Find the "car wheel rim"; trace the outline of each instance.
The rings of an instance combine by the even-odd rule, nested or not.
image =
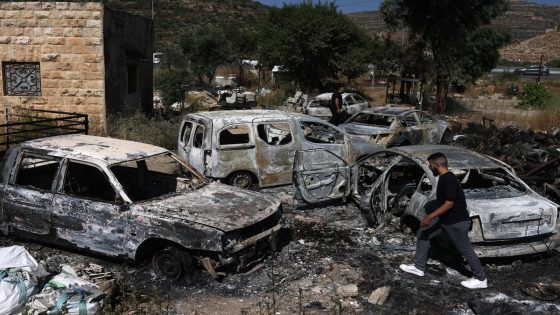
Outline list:
[[[174,280],[176,280],[180,278],[183,272],[184,264],[184,260],[179,254],[166,251],[157,255],[154,259],[154,269],[158,274]]]
[[[248,188],[251,186],[252,182],[250,175],[245,173],[240,173],[242,174],[237,174],[232,178],[231,183],[234,186],[242,188]]]

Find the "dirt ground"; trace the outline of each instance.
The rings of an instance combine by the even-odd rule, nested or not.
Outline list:
[[[374,229],[368,228],[357,207],[351,202],[345,204],[341,201],[318,206],[292,207],[292,190],[291,185],[262,191],[267,194],[275,195],[285,202],[285,228],[277,237],[277,250],[262,263],[248,272],[232,274],[217,282],[204,270],[177,282],[157,278],[148,263],[132,266],[31,243],[25,243],[7,238],[0,238],[0,245],[5,246],[16,243],[24,245],[48,272],[59,272],[61,264],[97,263],[114,273],[123,292],[114,302],[120,304],[121,314],[560,314],[560,296],[550,291],[533,293],[536,298],[523,293],[522,289],[535,283],[551,284],[560,289],[560,256],[555,250],[549,254],[501,260],[483,260],[489,280],[489,289],[471,291],[459,285],[468,273],[462,261],[448,251],[434,248],[426,277],[421,278],[401,272],[398,268],[399,264],[412,262],[414,251],[414,238],[410,231],[401,231],[398,217],[389,217]],[[390,286],[390,296],[384,305],[374,305],[367,301],[373,290],[384,286]],[[353,291],[352,285],[357,286],[357,292]]]

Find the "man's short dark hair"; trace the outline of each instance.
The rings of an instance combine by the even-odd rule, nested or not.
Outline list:
[[[438,152],[430,155],[427,159],[429,161],[431,161],[435,163],[436,165],[446,167],[447,169],[448,165],[448,161],[446,157],[443,153],[439,152]]]

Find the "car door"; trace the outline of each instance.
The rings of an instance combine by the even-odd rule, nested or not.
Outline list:
[[[185,121],[181,129],[179,144],[179,148],[180,156],[182,157],[199,172],[205,173],[205,157],[204,152],[205,148],[206,130],[205,126],[201,124],[189,121]]]
[[[421,144],[423,140],[422,130],[415,112],[410,112],[405,114],[402,118],[402,123],[405,127],[403,134],[403,138],[401,144],[410,144],[412,145]]]
[[[1,224],[6,227],[9,233],[28,238],[32,235],[47,235],[51,234],[51,215],[55,184],[57,179],[61,162],[59,158],[46,155],[37,154],[23,151],[17,164],[17,168],[10,179],[4,191],[3,210],[4,222]]]
[[[294,156],[297,146],[294,136],[294,127],[292,123],[292,119],[286,120],[263,118],[253,120],[253,126],[255,137],[256,154],[259,176],[261,178],[262,186],[288,184],[292,182],[292,175]]]
[[[128,213],[123,205],[117,200],[124,200],[112,183],[107,170],[96,165],[80,161],[66,160],[62,168],[61,179],[53,203],[53,226],[56,237],[66,244],[70,243],[77,247],[112,256],[119,256],[124,255],[124,247],[129,230],[128,221]]]
[[[346,146],[345,134],[332,125],[326,123],[315,121],[301,120],[297,122],[299,123],[298,132],[301,143],[301,149],[305,150],[310,149],[325,149],[342,158],[348,160],[349,151]]]
[[[419,125],[422,131],[422,138],[420,143],[425,144],[436,144],[440,142],[441,136],[439,128],[438,130],[437,122],[432,116],[425,112],[416,112],[419,120]]]
[[[341,198],[348,196],[350,192],[350,168],[345,161],[336,155],[324,149],[313,149],[307,150],[296,151],[293,168],[295,191],[296,189],[296,198],[300,197],[308,203],[314,203]]]

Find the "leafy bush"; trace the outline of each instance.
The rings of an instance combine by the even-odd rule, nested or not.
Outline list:
[[[546,106],[552,98],[552,95],[547,91],[546,87],[542,84],[534,82],[530,82],[523,85],[523,91],[519,97],[521,101],[519,105],[525,108],[542,108]]]

